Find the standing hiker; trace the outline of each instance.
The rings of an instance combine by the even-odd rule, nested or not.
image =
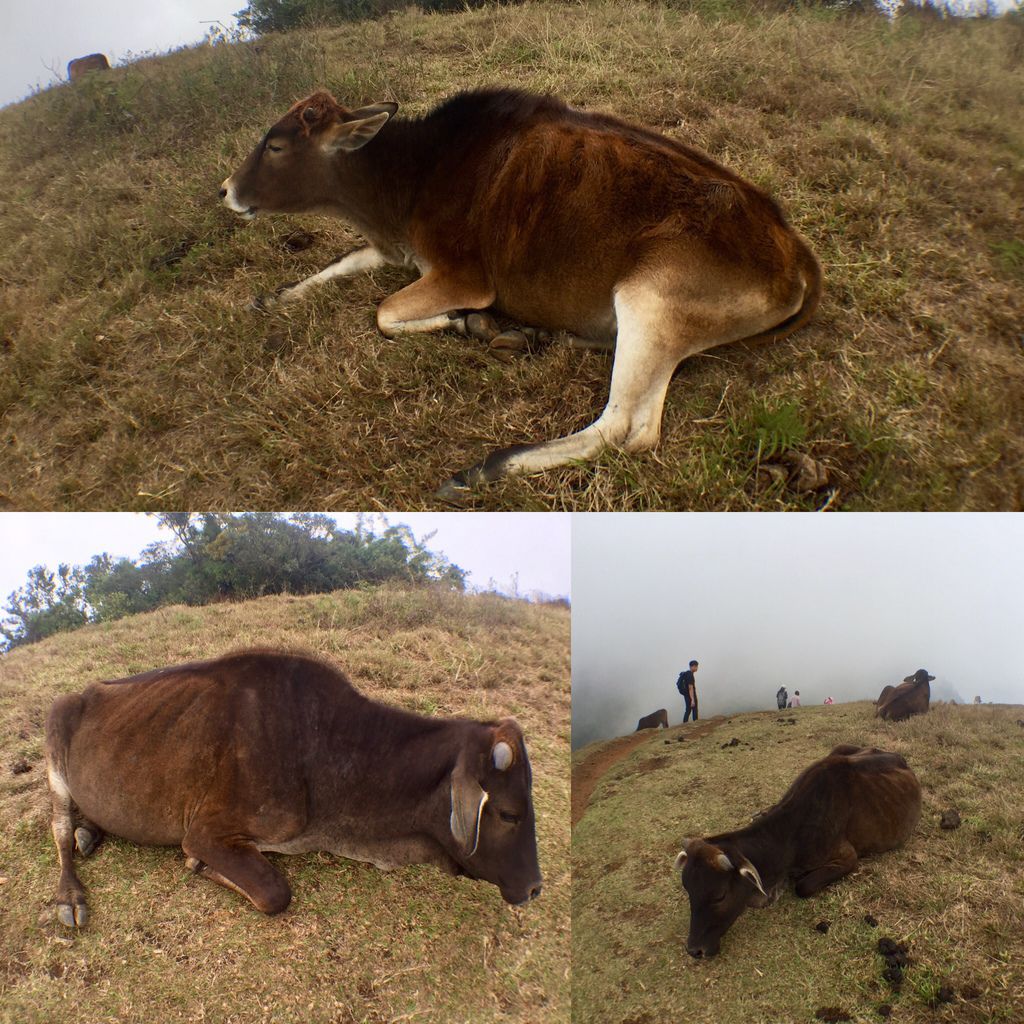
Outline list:
[[[700,664],[695,660],[690,660],[688,670],[681,672],[677,680],[677,689],[684,698],[685,704],[685,709],[683,722],[686,723],[692,715],[693,721],[698,721],[698,705],[695,686],[695,674],[698,670]]]
[[[777,706],[779,710],[783,710],[787,707],[788,697],[788,692],[784,686],[779,688],[776,695],[777,701]]]

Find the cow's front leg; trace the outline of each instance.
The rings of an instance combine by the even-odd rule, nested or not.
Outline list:
[[[494,302],[495,292],[483,283],[470,279],[455,277],[432,269],[419,279],[383,301],[377,310],[377,326],[386,337],[393,338],[402,334],[432,332],[447,329],[455,329],[465,334],[465,311],[485,309]]]
[[[182,847],[186,855],[186,866],[189,870],[236,892],[248,899],[256,908],[267,914],[279,913],[287,907],[291,899],[291,891],[287,881],[262,854],[251,840],[234,838],[229,840],[191,829],[182,840]]]
[[[851,873],[858,865],[858,856],[852,845],[844,840],[835,850],[833,854],[825,864],[808,872],[797,880],[795,890],[798,896],[807,897],[816,893],[829,884]]]
[[[378,268],[391,262],[371,244],[339,257],[322,270],[308,278],[279,287],[273,295],[263,294],[257,296],[253,301],[253,308],[265,310],[276,304],[289,304],[301,300],[313,289],[334,279],[346,277]]]

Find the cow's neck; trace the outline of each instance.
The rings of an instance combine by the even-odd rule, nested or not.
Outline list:
[[[723,848],[727,853],[731,850],[737,850],[753,864],[758,871],[765,889],[770,891],[785,881],[795,860],[795,847],[798,824],[792,817],[792,812],[786,807],[774,808],[742,829],[712,837],[708,841]]]
[[[388,123],[370,143],[355,152],[341,155],[339,179],[335,192],[337,207],[342,216],[382,250],[410,248],[410,222],[423,182],[436,171],[438,158],[444,148],[443,140],[431,131],[423,121],[396,120]]]

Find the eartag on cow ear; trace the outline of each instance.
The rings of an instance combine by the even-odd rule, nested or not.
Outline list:
[[[506,771],[513,762],[513,752],[511,747],[506,741],[500,741],[494,745],[492,755],[494,766],[498,771]]]

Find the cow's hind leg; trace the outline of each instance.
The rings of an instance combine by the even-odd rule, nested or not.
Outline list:
[[[279,913],[288,907],[291,899],[291,891],[287,881],[259,851],[252,841],[227,841],[189,832],[182,841],[182,847],[186,855],[186,866],[196,873],[237,892],[246,898],[258,909],[267,914]]]
[[[851,873],[858,865],[858,856],[854,848],[849,842],[843,841],[837,848],[828,862],[797,879],[795,890],[798,896],[807,897],[816,893],[829,884]]]
[[[643,284],[624,287],[617,293],[615,303],[617,335],[608,402],[599,419],[583,430],[563,438],[537,444],[516,446],[495,451],[482,462],[455,475],[439,492],[442,498],[456,499],[475,485],[495,480],[512,473],[533,473],[578,461],[593,459],[608,446],[619,446],[631,452],[651,448],[659,441],[664,400],[673,372],[683,358],[719,343],[696,325],[672,317],[657,289]]]
[[[58,921],[68,927],[84,927],[88,917],[85,890],[76,873],[73,862],[75,835],[72,798],[65,779],[60,769],[51,764],[48,768],[48,781],[51,795],[52,815],[52,833],[59,857],[60,874],[55,899]]]

